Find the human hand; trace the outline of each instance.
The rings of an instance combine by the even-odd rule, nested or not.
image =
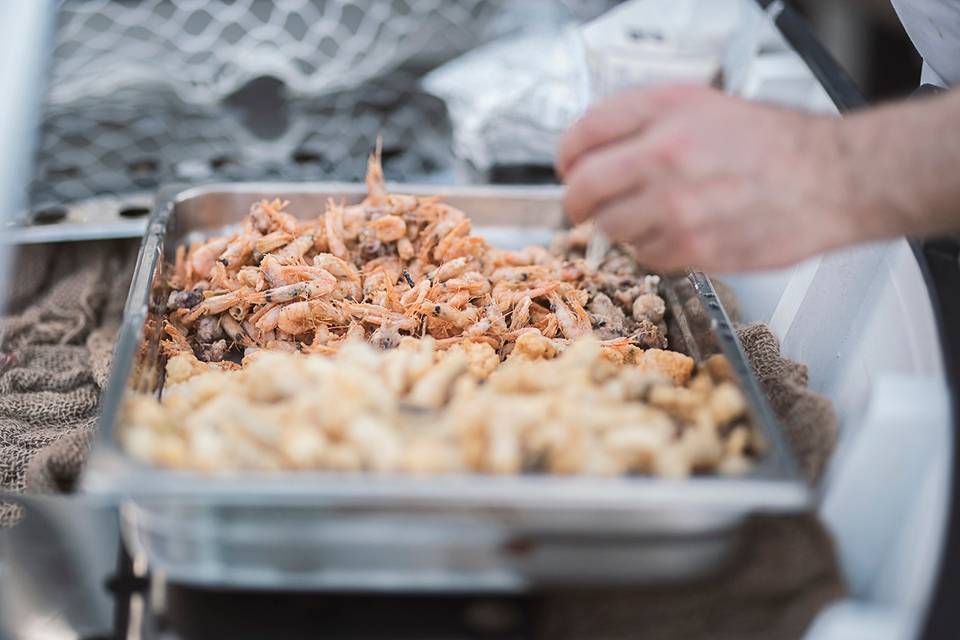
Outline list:
[[[576,224],[592,218],[612,240],[633,243],[638,257],[646,266],[666,271],[689,267],[725,271],[783,266],[819,252],[888,232],[866,227],[865,207],[858,199],[855,163],[849,159],[841,119],[811,115],[738,99],[704,87],[674,86],[628,91],[597,104],[565,135],[558,151],[557,170],[567,184],[563,207]]]

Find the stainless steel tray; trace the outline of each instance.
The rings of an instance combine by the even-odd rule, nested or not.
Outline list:
[[[184,238],[219,230],[240,221],[254,201],[270,196],[291,200],[290,211],[306,216],[317,214],[328,197],[359,201],[365,192],[360,184],[217,184],[183,191],[172,187],[161,192],[148,224],[132,284],[97,437],[83,485],[85,490],[120,500],[124,540],[170,580],[204,585],[273,588],[396,590],[519,590],[542,584],[604,584],[675,581],[693,578],[713,570],[736,551],[739,526],[751,512],[801,512],[811,502],[779,427],[759,389],[708,277],[693,273],[693,287],[668,287],[676,334],[701,358],[722,350],[734,365],[750,404],[753,425],[768,447],[753,472],[741,478],[699,477],[676,481],[645,477],[610,478],[449,476],[445,477],[406,477],[299,472],[214,475],[149,468],[125,456],[113,434],[122,397],[130,390],[156,391],[160,364],[157,349],[164,301],[164,260]],[[546,242],[564,224],[558,188],[392,186],[396,191],[440,195],[472,216],[477,231],[501,247]],[[684,315],[683,291],[698,298],[709,314],[695,326]]]

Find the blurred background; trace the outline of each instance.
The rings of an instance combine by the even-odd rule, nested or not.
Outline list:
[[[908,95],[916,88],[919,79],[921,62],[888,0],[795,0],[791,3],[806,15],[818,36],[840,63],[851,75],[868,99],[872,102]]]
[[[417,182],[538,181],[554,179],[547,168],[532,168],[515,175],[496,166],[484,175],[468,175],[452,147],[449,114],[444,102],[422,88],[424,74],[486,43],[539,32],[554,38],[561,26],[587,22],[618,4],[617,0],[345,0],[140,0],[60,0],[40,137],[24,214],[35,223],[56,224],[68,215],[64,205],[93,197],[152,192],[161,183],[256,179],[356,180],[363,175],[364,159],[378,132],[383,137],[385,168],[391,179]],[[793,0],[819,36],[872,102],[908,94],[918,82],[920,62],[887,0]],[[134,216],[147,212],[142,206],[123,209]]]

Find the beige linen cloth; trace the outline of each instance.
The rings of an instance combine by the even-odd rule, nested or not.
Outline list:
[[[0,319],[0,491],[70,492],[82,468],[89,445],[132,272],[136,246],[128,242],[93,242],[80,244],[26,247],[18,257],[9,315]],[[560,640],[647,639],[770,639],[799,637],[821,607],[845,593],[829,538],[813,516],[779,517],[755,517],[745,529],[739,558],[720,574],[695,584],[669,587],[569,591],[544,594],[535,620],[538,637]],[[818,478],[836,440],[836,419],[828,401],[808,390],[806,367],[780,357],[778,341],[764,325],[756,324],[739,328],[740,339],[810,479]],[[12,526],[20,517],[19,506],[0,503],[0,526]],[[726,294],[728,310],[733,310],[733,298]]]

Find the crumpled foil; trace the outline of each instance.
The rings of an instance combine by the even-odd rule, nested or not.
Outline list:
[[[724,52],[739,22],[741,0],[634,0],[621,5],[585,25],[569,24],[488,44],[463,55],[428,74],[422,84],[425,91],[445,101],[453,129],[453,148],[456,155],[483,172],[496,165],[552,165],[559,139],[593,101],[629,87],[674,82],[710,84],[718,82]]]
[[[453,147],[455,155],[467,160],[478,169],[485,170],[496,164],[551,164],[558,136],[573,123],[583,110],[586,67],[580,52],[579,37],[573,26],[560,33],[542,33],[489,44],[466,54],[429,74],[423,81],[424,90],[445,100],[453,128]]]

